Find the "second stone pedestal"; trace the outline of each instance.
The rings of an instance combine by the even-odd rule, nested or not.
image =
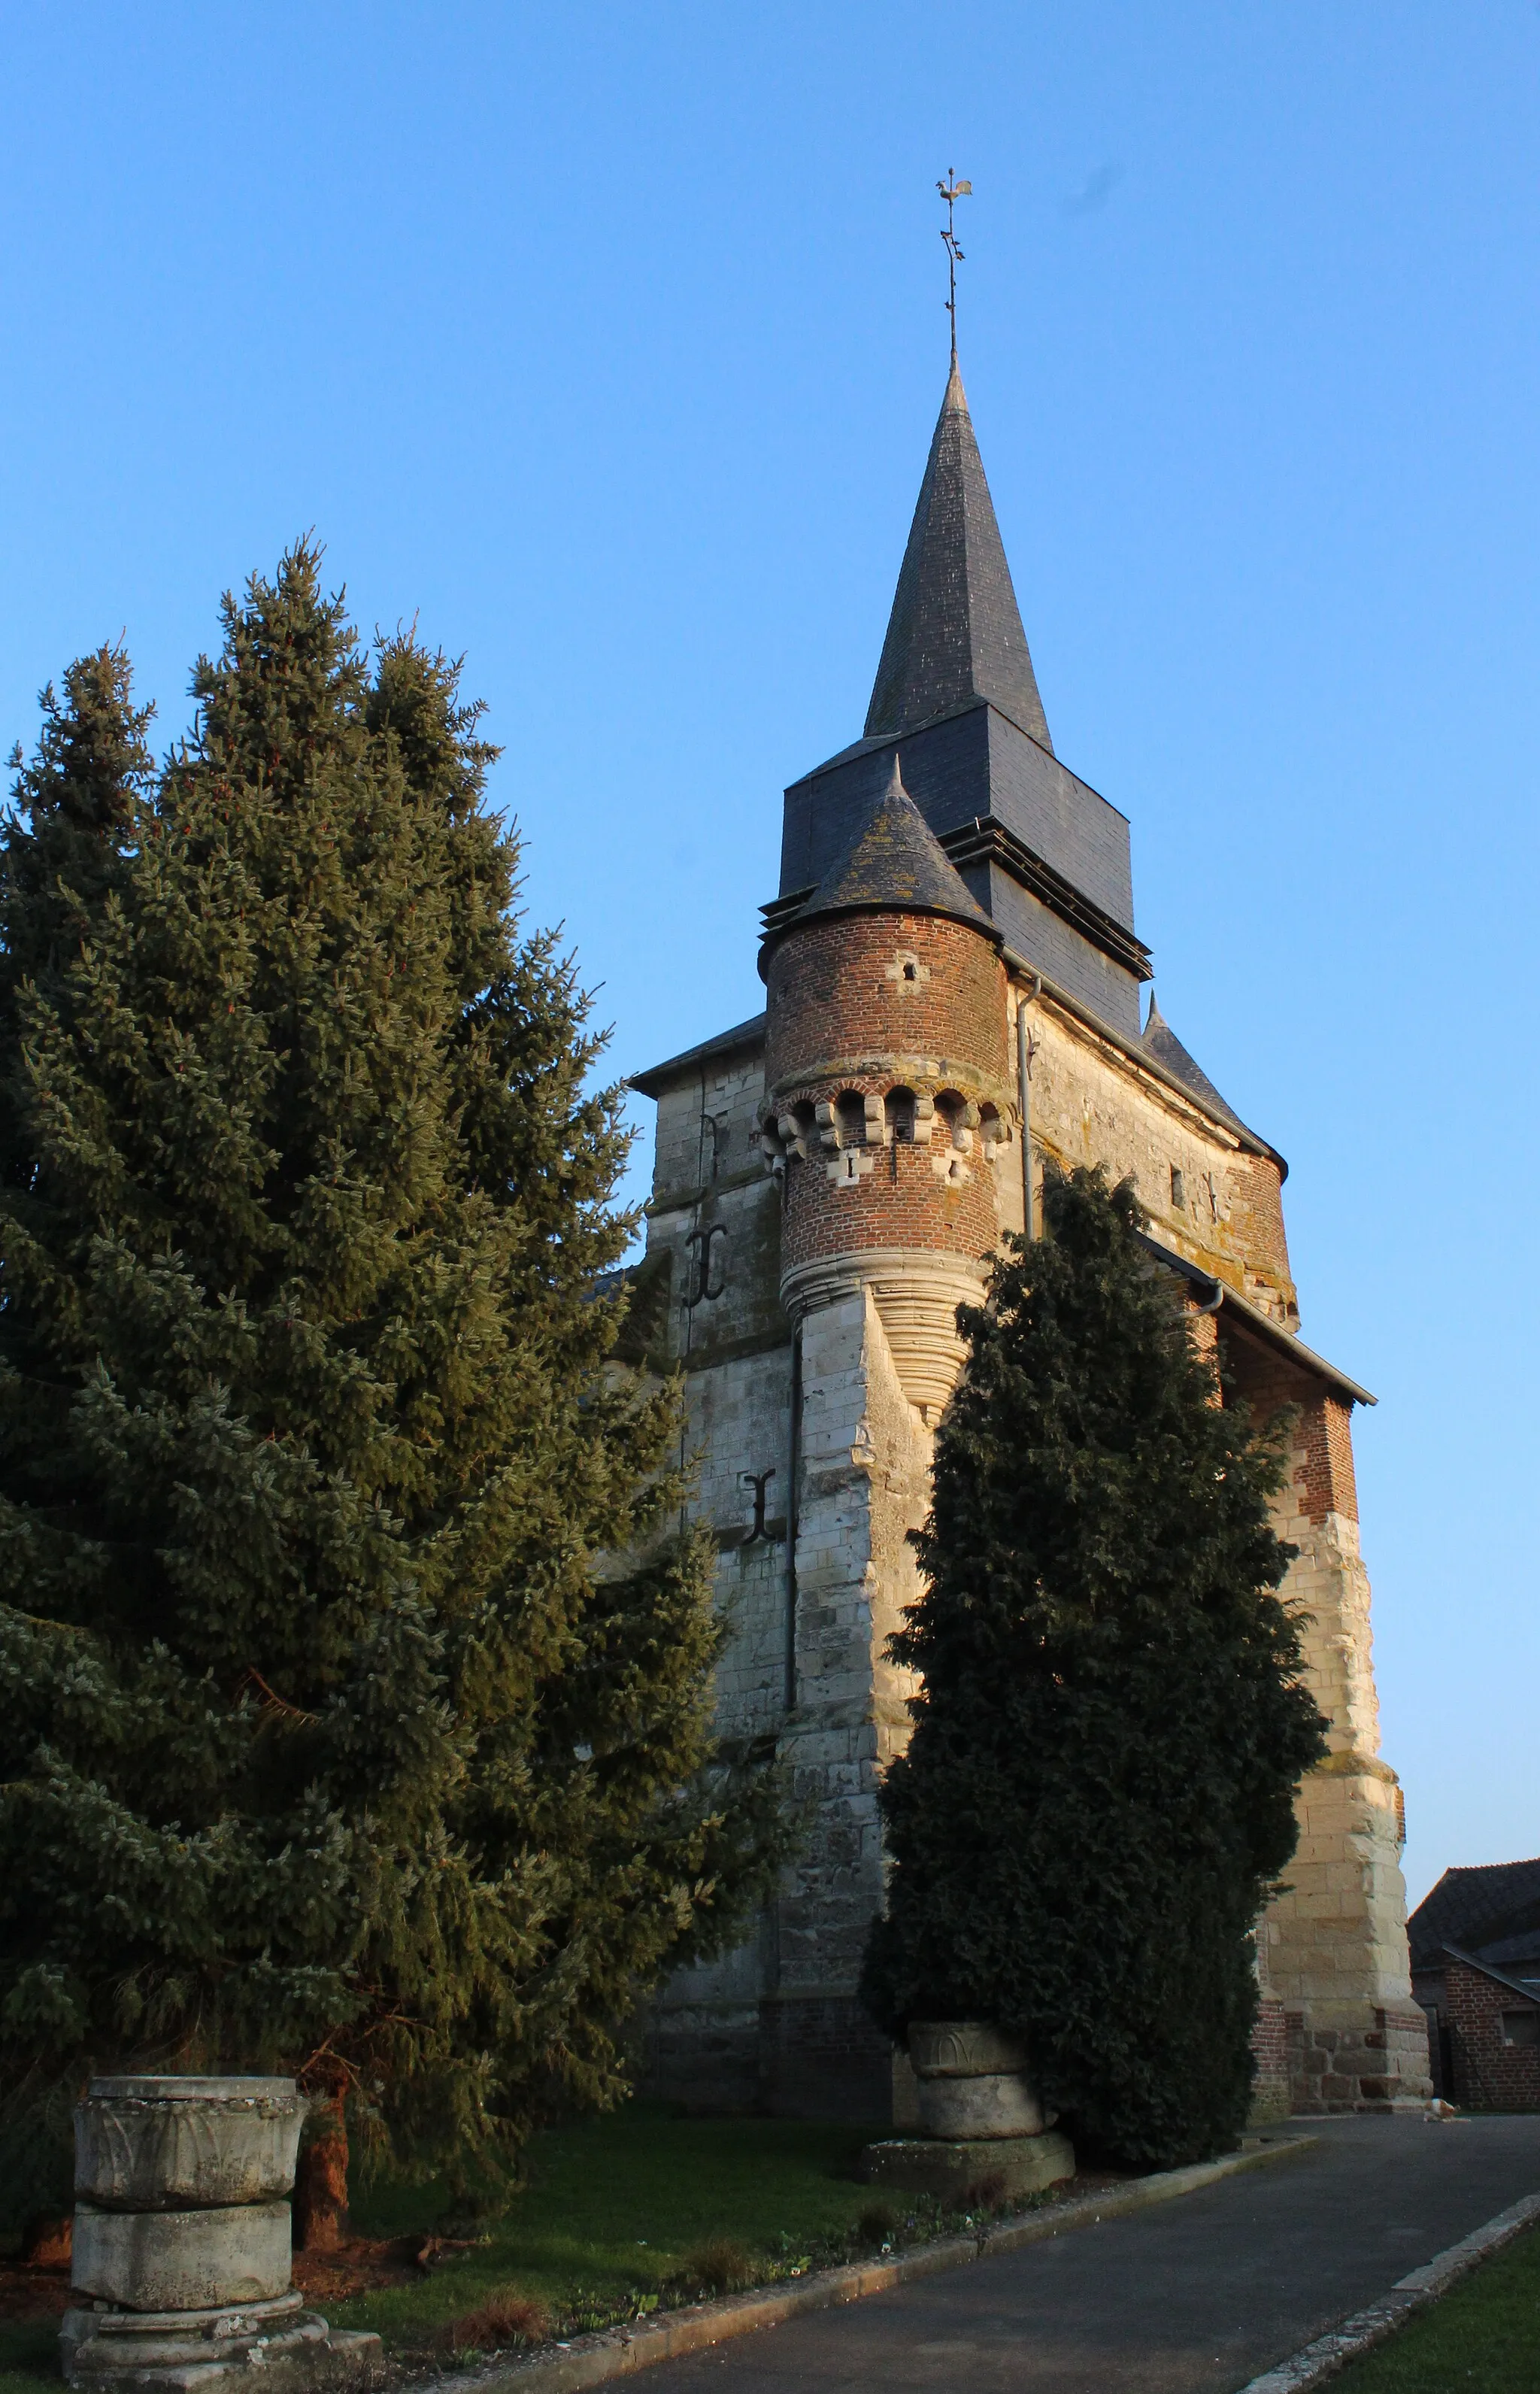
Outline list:
[[[868,2183],[925,2194],[963,2208],[1012,2201],[1073,2176],[1075,2156],[1068,2138],[1054,2132],[1054,2113],[1046,2111],[1026,2072],[1026,2055],[1018,2043],[983,2022],[913,2023],[909,2032],[910,2055],[916,2079],[920,2136],[885,2140],[864,2148],[860,2171]]]

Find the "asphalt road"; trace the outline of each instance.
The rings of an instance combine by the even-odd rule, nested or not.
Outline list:
[[[997,2256],[836,2310],[809,2315],[645,2373],[644,2394],[845,2394],[845,2389],[932,2388],[963,2394],[1230,2394],[1523,2196],[1540,2190],[1540,2114],[1430,2122],[1416,2117],[1353,2118],[1297,2124],[1320,2132],[1317,2145],[1129,2217],[1075,2230],[1014,2255]]]

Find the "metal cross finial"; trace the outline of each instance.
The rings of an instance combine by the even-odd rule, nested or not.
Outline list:
[[[957,181],[954,168],[949,167],[946,181],[939,181],[936,188],[947,205],[949,222],[940,234],[947,249],[949,264],[949,296],[946,304],[951,322],[951,352],[954,364],[957,356],[955,304],[955,269],[965,255],[956,239],[954,221],[954,210],[956,198],[971,195],[972,186],[969,180]]]

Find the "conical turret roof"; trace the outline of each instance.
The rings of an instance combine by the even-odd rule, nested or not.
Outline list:
[[[866,737],[901,734],[971,701],[986,699],[1051,752],[1052,744],[957,363],[954,357],[915,509],[865,726]]]
[[[815,915],[873,907],[945,914],[973,924],[998,940],[1001,936],[943,851],[902,783],[897,752],[893,753],[888,783],[856,836],[794,918],[798,924]]]
[[[1245,1126],[1167,1024],[1152,991],[1148,1013],[1142,1035],[1142,1044],[1157,1063],[1222,1120],[1244,1130]]]

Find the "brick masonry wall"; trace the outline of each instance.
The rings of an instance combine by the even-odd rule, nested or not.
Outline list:
[[[1257,2125],[1286,2117],[1291,2110],[1291,2092],[1285,2006],[1280,1997],[1265,1993],[1260,1997],[1250,2040],[1255,2064],[1251,2122]]]
[[[1527,2004],[1523,1998],[1481,1972],[1450,1957],[1446,1965],[1443,2008],[1449,2029],[1454,2077],[1454,2100],[1464,2109],[1499,2111],[1540,2111],[1540,2045],[1509,2045],[1504,2041],[1503,2014],[1527,2013],[1540,2019],[1540,2003]]]
[[[1294,2112],[1318,2116],[1389,2109],[1392,2104],[1424,2100],[1431,2090],[1426,2016],[1415,2005],[1362,2008],[1334,2023],[1313,2007],[1288,2008],[1285,2016]]]
[[[950,1159],[950,1143],[940,1131],[931,1147],[895,1142],[873,1152],[871,1172],[851,1180],[831,1180],[824,1155],[817,1151],[805,1162],[794,1156],[787,1162],[785,1203],[782,1227],[783,1269],[785,1273],[815,1258],[868,1250],[904,1250],[982,1257],[997,1247],[1000,1225],[995,1166],[985,1163],[977,1150],[960,1161],[967,1177],[944,1180],[935,1169],[936,1159]]]
[[[1286,1244],[1278,1166],[1269,1158],[1242,1155],[1231,1164],[1229,1174],[1230,1202],[1237,1237],[1245,1256],[1247,1293],[1266,1308],[1297,1322],[1297,1310]]]
[[[968,927],[941,918],[884,912],[816,921],[785,936],[770,957],[766,1077],[781,1114],[803,1122],[803,1138],[786,1157],[782,1252],[786,1273],[815,1258],[876,1249],[953,1253],[980,1258],[996,1246],[1001,1224],[998,1177],[1020,1170],[1006,1053],[1006,975],[991,940]],[[885,1102],[895,1089],[931,1099],[936,1109],[926,1136],[888,1128]],[[842,1127],[811,1120],[818,1106],[837,1108],[839,1098],[873,1098],[877,1120],[868,1125],[850,1106]],[[973,1125],[948,1120],[948,1099],[975,1108]],[[978,1112],[992,1113],[999,1135],[987,1144]]]
[[[795,926],[774,947],[768,965],[767,1085],[772,1094],[819,1072],[824,1063],[902,1055],[929,1062],[932,1081],[941,1082],[952,1072],[1006,1081],[1006,974],[992,939],[965,924],[935,916],[874,910]],[[912,958],[917,978],[905,980],[902,964]]]
[[[1359,1517],[1349,1405],[1324,1388],[1317,1378],[1291,1365],[1288,1359],[1248,1339],[1243,1331],[1234,1335],[1222,1331],[1226,1364],[1237,1394],[1249,1404],[1259,1424],[1285,1406],[1296,1412],[1290,1478],[1297,1497],[1291,1508],[1319,1527],[1332,1513],[1356,1522]]]

